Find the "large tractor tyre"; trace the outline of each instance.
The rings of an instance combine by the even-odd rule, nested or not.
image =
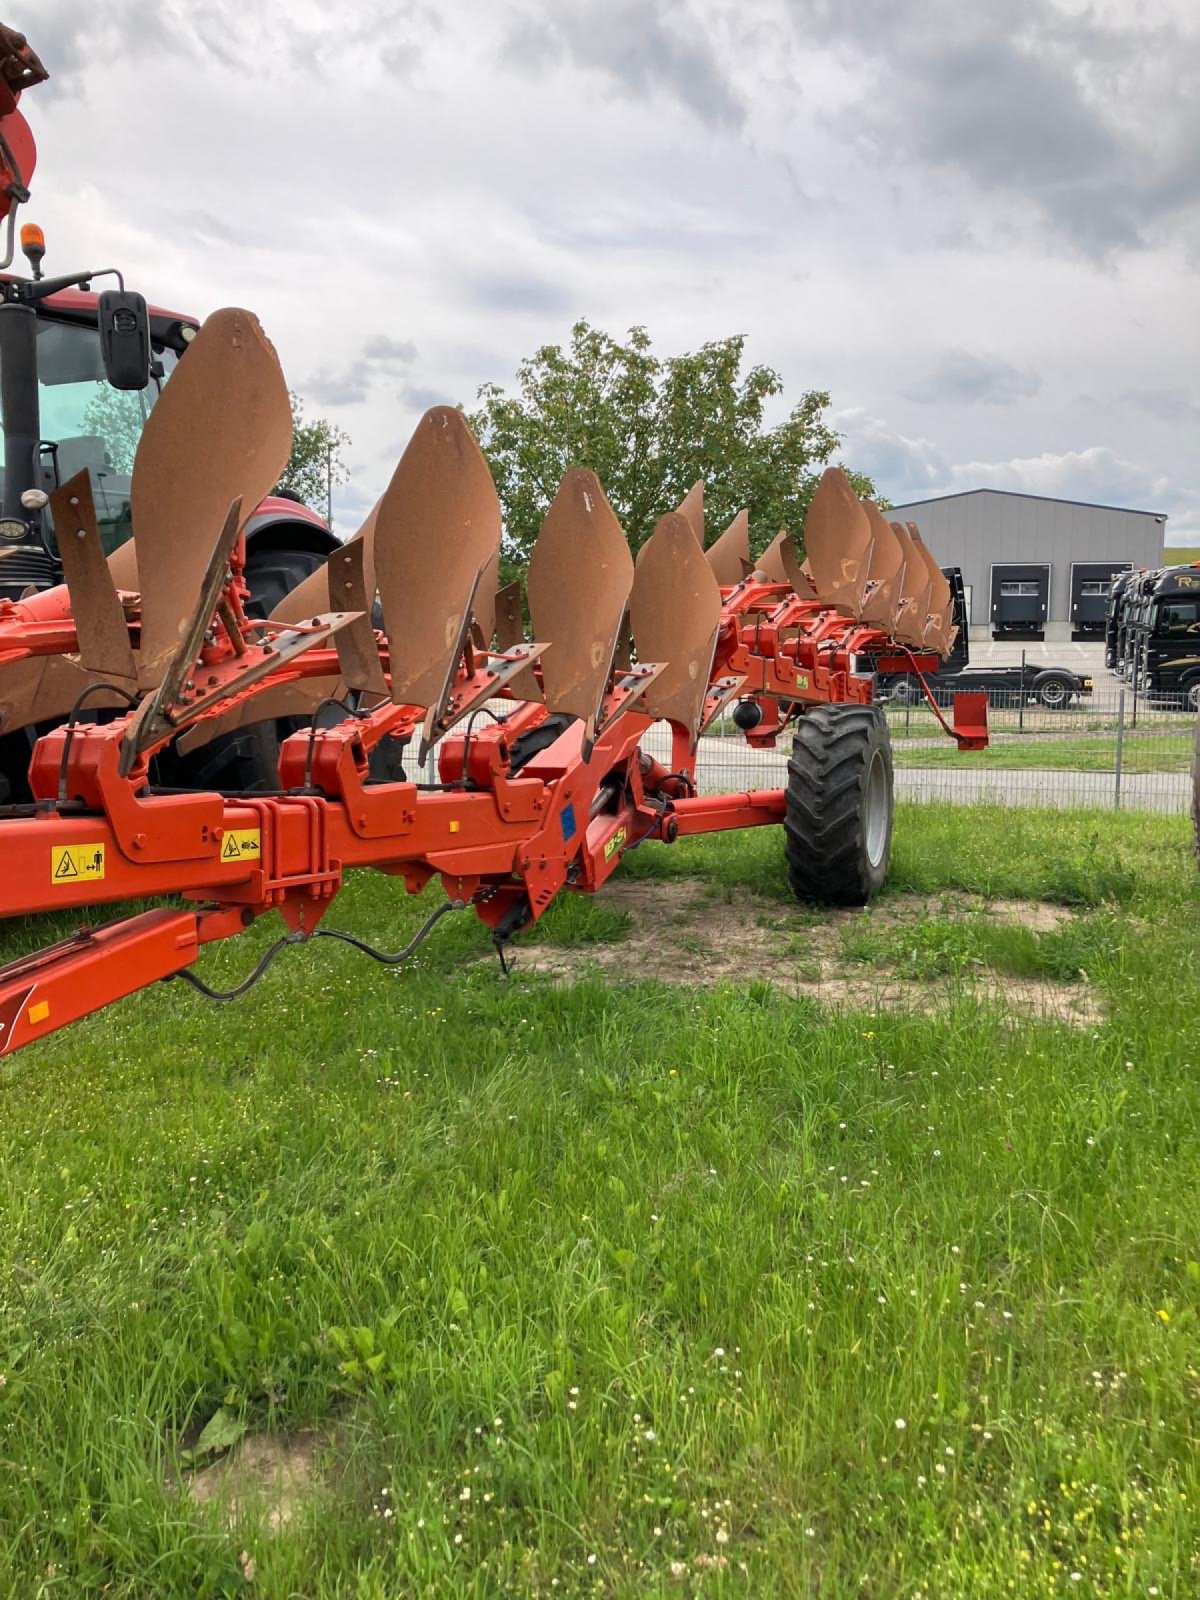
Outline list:
[[[881,889],[887,877],[893,822],[893,768],[889,730],[882,710],[877,707],[820,705],[801,716],[795,732],[786,793],[785,850],[790,885],[799,899],[830,905],[864,905]]]
[[[178,756],[172,749],[159,760],[156,776],[159,782],[169,787],[242,793],[261,793],[277,789],[279,745],[282,739],[306,724],[304,718],[292,717],[251,723],[232,733],[218,736],[187,756]],[[266,618],[289,592],[327,560],[325,555],[310,549],[270,548],[258,551],[252,546],[247,556],[245,576],[250,592],[245,611],[251,618]]]
[[[254,618],[267,618],[281,600],[313,572],[325,565],[327,554],[311,549],[268,548],[260,549],[251,544],[247,557],[244,576],[250,591],[246,609],[248,615]]]

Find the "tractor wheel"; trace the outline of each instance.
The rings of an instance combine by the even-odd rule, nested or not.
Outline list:
[[[888,870],[893,818],[893,770],[890,736],[884,714],[877,706],[816,706],[800,718],[794,738],[786,792],[785,851],[789,881],[798,899],[833,905],[863,905],[884,885]]]
[[[313,572],[325,564],[327,556],[319,552],[307,549],[270,548],[260,551],[252,546],[247,555],[245,578],[250,591],[246,614],[254,618],[267,618],[281,600]]]
[[[279,741],[305,724],[305,719],[293,717],[253,723],[214,739],[187,756],[178,756],[173,749],[160,756],[156,775],[159,782],[171,787],[242,793],[260,793],[278,788]],[[326,556],[312,550],[277,548],[260,551],[250,548],[244,573],[250,590],[246,614],[258,618],[266,618],[285,595],[325,562]]]

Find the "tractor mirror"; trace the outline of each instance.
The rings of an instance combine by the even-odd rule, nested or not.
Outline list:
[[[105,373],[109,383],[116,389],[126,391],[144,390],[149,385],[151,351],[149,322],[146,301],[142,295],[131,291],[114,290],[101,293],[98,302],[98,320]]]

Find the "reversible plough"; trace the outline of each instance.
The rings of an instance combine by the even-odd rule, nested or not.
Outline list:
[[[155,981],[178,976],[213,994],[191,969],[201,949],[278,910],[287,929],[236,993],[241,993],[285,944],[336,933],[322,923],[349,870],[367,866],[402,879],[409,893],[440,877],[449,909],[472,907],[502,945],[542,915],[562,888],[594,892],[641,842],[787,821],[787,859],[797,891],[861,902],[882,882],[891,830],[891,766],[883,715],[871,705],[875,673],[931,670],[952,643],[950,586],[917,534],[857,498],[839,468],[822,476],[806,520],[804,565],[785,533],[752,562],[745,511],[704,551],[702,484],[660,520],[636,559],[594,473],[569,470],[549,507],[527,571],[528,639],[519,584],[497,591],[502,517],[487,463],[460,412],[445,407],[426,413],[364,528],[261,623],[247,619],[242,571],[242,519],[282,473],[291,442],[288,390],[274,352],[249,312],[225,309],[205,322],[151,414],[133,465],[133,543],[104,558],[86,471],[50,496],[67,584],[0,609],[0,697],[7,729],[36,721],[27,803],[0,808],[0,915],[10,917],[166,897],[179,900],[88,929],[0,969],[0,1053],[9,1052]],[[164,752],[195,747],[242,724],[287,716],[307,719],[280,747],[278,790],[251,794],[179,791],[159,780]],[[791,787],[702,796],[695,783],[698,736],[735,700],[734,719],[753,744],[771,744],[789,721],[797,728]],[[986,706],[962,696],[953,733],[966,748],[986,741]],[[670,726],[669,760],[641,748],[656,721]],[[417,782],[429,752],[436,751],[436,782]]]

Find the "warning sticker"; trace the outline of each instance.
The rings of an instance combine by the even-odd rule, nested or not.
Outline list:
[[[246,829],[244,830],[230,830],[225,834],[222,846],[220,859],[224,862],[257,859],[260,854],[260,829]]]
[[[53,884],[63,885],[83,881],[97,881],[105,878],[105,843],[99,842],[78,845],[51,847],[51,880]]]
[[[796,673],[796,689],[806,689],[810,687],[808,674]]]
[[[613,855],[617,853],[626,842],[627,830],[621,826],[604,845],[604,857],[606,862],[611,861]]]

